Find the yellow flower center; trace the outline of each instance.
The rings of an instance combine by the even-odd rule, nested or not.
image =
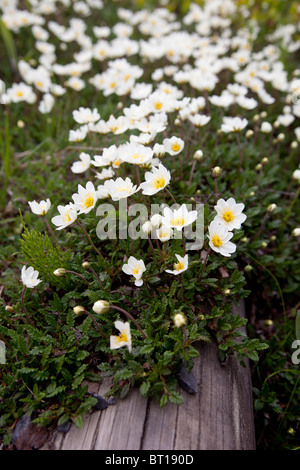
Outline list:
[[[184,218],[176,217],[178,218],[175,218],[171,219],[171,221],[172,225],[177,226],[183,226],[185,222]]]
[[[116,82],[111,82],[109,86],[111,89],[115,87],[116,86]]]
[[[21,90],[16,92],[16,96],[21,97],[23,96],[23,92]]]
[[[165,180],[162,176],[158,176],[160,177],[157,177],[153,183],[156,189],[159,189],[164,188],[165,184]]]
[[[212,238],[212,242],[215,247],[219,248],[221,247],[223,243],[219,236],[215,234]]]
[[[155,109],[160,110],[162,107],[162,103],[160,102],[156,102],[154,105]]]
[[[184,269],[184,265],[183,262],[179,262],[176,264],[175,262],[174,267],[174,268],[176,271],[180,271]]]
[[[228,210],[229,211],[225,211],[222,216],[225,221],[226,222],[230,222],[234,219],[234,215],[233,215],[232,211]]]
[[[36,84],[37,87],[43,87],[43,82],[41,81],[37,81]]]
[[[176,152],[180,150],[180,145],[177,143],[176,143],[172,145],[172,150]]]
[[[121,341],[128,342],[128,338],[126,334],[124,332],[118,336],[117,339],[119,343],[123,342]]]
[[[137,266],[135,266],[132,272],[133,272],[134,275],[138,275],[139,273],[139,267]]]
[[[88,194],[84,199],[83,201],[83,205],[85,208],[89,208],[89,207],[93,206],[94,202],[94,198],[92,194]]]
[[[70,222],[71,220],[71,216],[70,218],[69,212],[68,212],[64,214],[63,218],[63,222],[66,223]]]

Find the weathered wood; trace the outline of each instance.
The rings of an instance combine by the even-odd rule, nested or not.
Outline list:
[[[221,365],[217,357],[217,346],[213,343],[199,345],[200,356],[195,361],[193,372],[198,384],[198,394],[189,394],[183,391],[184,403],[178,406],[169,403],[162,409],[156,401],[143,399],[138,390],[134,390],[125,398],[103,410],[95,412],[86,418],[80,431],[73,426],[65,435],[57,432],[49,446],[57,450],[192,450],[255,450],[255,438],[251,378],[248,361],[245,369],[238,363],[235,357],[230,357],[226,365]],[[108,390],[109,382],[102,383],[98,393],[103,396]],[[234,306],[234,311],[242,314],[242,310]]]

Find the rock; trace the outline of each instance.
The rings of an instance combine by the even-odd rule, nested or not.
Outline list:
[[[194,394],[198,392],[198,387],[197,382],[195,378],[192,373],[188,373],[184,365],[183,365],[177,375],[177,379],[179,384],[186,392],[190,394]]]

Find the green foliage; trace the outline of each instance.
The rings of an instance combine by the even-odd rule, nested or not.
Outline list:
[[[68,283],[65,278],[57,277],[53,273],[56,269],[61,268],[68,269],[71,258],[71,254],[70,250],[63,252],[59,246],[54,246],[46,233],[40,233],[33,229],[31,230],[25,229],[20,242],[23,255],[27,262],[34,267],[34,269],[38,271],[43,279],[51,284],[51,285],[61,287],[67,287]]]

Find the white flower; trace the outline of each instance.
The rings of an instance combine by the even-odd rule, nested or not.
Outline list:
[[[80,126],[82,127],[76,130],[70,130],[69,133],[69,142],[80,142],[84,140],[87,135],[88,131],[88,127],[86,125],[84,126]]]
[[[120,332],[120,336],[111,335],[110,338],[110,349],[113,350],[113,349],[117,349],[123,346],[127,346],[128,350],[131,351],[132,347],[131,339],[130,326],[129,322],[124,323],[120,321],[115,321],[114,325]]]
[[[152,159],[153,155],[153,150],[145,146],[138,143],[131,142],[121,145],[118,150],[118,154],[122,161],[130,163],[139,165],[147,163]]]
[[[197,218],[197,211],[193,211],[189,212],[187,209],[186,204],[184,204],[173,211],[169,207],[165,207],[163,211],[163,215],[162,222],[165,225],[170,227],[175,228],[180,231],[185,227],[193,223]]]
[[[23,284],[28,288],[33,288],[38,285],[38,284],[42,281],[38,279],[39,272],[35,270],[32,266],[26,268],[26,266],[23,266],[21,272],[21,279]]]
[[[131,275],[135,277],[135,285],[138,287],[142,285],[143,283],[142,276],[146,269],[145,265],[143,260],[137,260],[134,256],[130,256],[127,264],[123,265],[122,270],[125,274]]]
[[[188,119],[189,119],[191,123],[195,125],[197,127],[202,127],[206,125],[211,119],[211,117],[209,116],[204,115],[200,114],[196,114],[194,115],[190,115]]]
[[[52,94],[48,93],[44,93],[43,97],[39,104],[38,109],[41,113],[42,114],[46,114],[50,113],[54,105],[55,101],[55,100]]]
[[[47,214],[51,206],[51,203],[49,198],[45,201],[43,200],[39,202],[39,203],[34,200],[35,201],[28,201],[28,203],[32,212],[37,215],[41,215],[43,216]]]
[[[208,228],[209,234],[209,246],[215,251],[223,255],[223,256],[230,257],[232,253],[236,252],[236,245],[229,241],[233,237],[233,233],[228,231],[225,225],[219,223],[214,219],[210,224]]]
[[[170,240],[173,236],[173,230],[171,227],[163,225],[161,225],[156,231],[156,235],[158,239],[162,242],[164,242]]]
[[[184,142],[182,139],[175,136],[174,136],[170,138],[166,138],[163,140],[163,144],[165,148],[165,151],[171,155],[176,155],[180,153],[183,150],[184,146]]]
[[[67,204],[66,206],[59,205],[57,208],[60,215],[56,216],[51,219],[52,223],[57,226],[56,230],[60,230],[72,224],[77,218],[77,212],[72,203],[71,204]]]
[[[220,223],[225,225],[228,230],[231,231],[234,229],[240,229],[241,225],[246,219],[246,215],[241,213],[243,212],[245,205],[242,203],[237,204],[234,198],[230,198],[226,201],[223,199],[219,199],[214,207],[218,215],[213,219]]]
[[[97,109],[95,108],[92,110],[89,108],[80,107],[79,110],[74,110],[72,114],[74,119],[77,123],[82,124],[94,123],[100,119],[100,115]]]
[[[94,208],[98,198],[97,196],[97,192],[92,182],[88,181],[85,188],[79,184],[78,187],[78,193],[72,194],[72,198],[74,202],[74,208],[79,211],[79,214],[85,213],[86,214],[90,212]]]
[[[188,268],[188,255],[186,255],[183,257],[177,254],[175,254],[176,257],[178,262],[174,264],[174,270],[166,270],[166,272],[176,275],[177,275],[187,270]]]
[[[223,122],[221,126],[221,130],[226,133],[235,132],[239,132],[244,129],[247,125],[249,121],[245,118],[242,119],[238,117],[223,117]]]
[[[158,168],[153,167],[151,172],[145,172],[145,182],[141,183],[140,187],[141,187],[143,194],[148,195],[152,195],[165,188],[169,184],[171,177],[170,172],[160,163]]]
[[[127,198],[139,190],[136,185],[135,186],[129,177],[127,177],[124,181],[124,179],[120,177],[115,180],[107,180],[104,185],[108,193],[111,197],[113,201],[118,201],[121,199]]]
[[[89,169],[91,162],[91,158],[89,154],[82,152],[81,152],[79,156],[80,160],[81,161],[77,161],[72,164],[71,171],[76,174],[85,172],[85,171]]]

